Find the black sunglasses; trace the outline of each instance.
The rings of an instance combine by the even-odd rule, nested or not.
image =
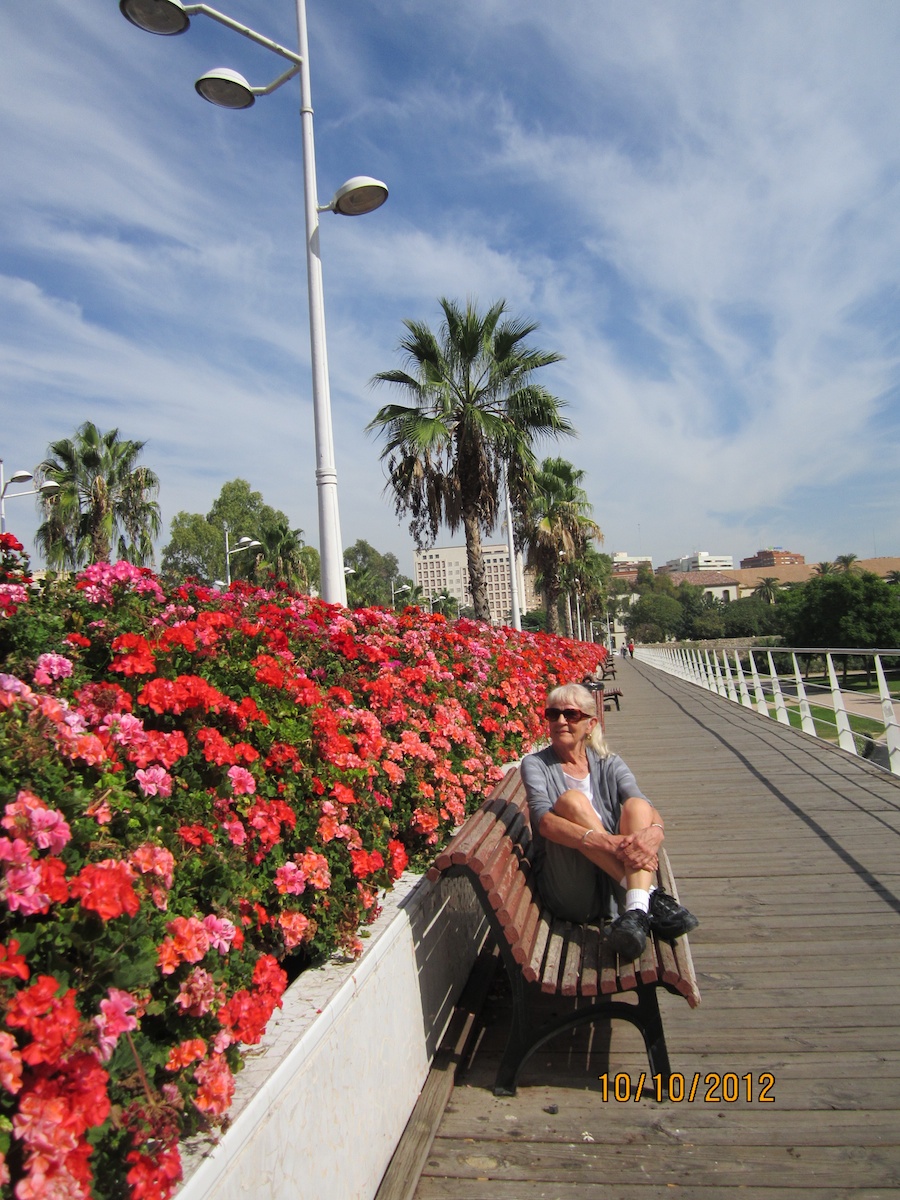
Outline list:
[[[554,722],[562,715],[569,724],[575,724],[589,718],[589,714],[573,708],[560,709],[555,707],[549,707],[545,709],[544,715],[547,721]]]

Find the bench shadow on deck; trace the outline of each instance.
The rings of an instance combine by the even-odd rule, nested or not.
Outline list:
[[[435,1132],[426,1159],[389,1194],[423,1200],[596,1200],[653,1200],[679,1193],[713,1200],[739,1187],[746,1200],[787,1196],[823,1200],[882,1200],[900,1186],[900,779],[637,661],[619,666],[622,710],[607,715],[607,736],[667,819],[667,844],[684,902],[702,919],[690,942],[704,1003],[694,1011],[672,996],[660,999],[673,1071],[685,1076],[685,1099],[656,1103],[649,1080],[640,1099],[635,1096],[646,1061],[639,1033],[624,1021],[583,1028],[547,1044],[524,1066],[516,1097],[495,1097],[491,1090],[510,1018],[504,973],[496,972],[478,1021],[469,1023],[465,1054],[429,1128]],[[455,1057],[449,1051],[435,1068],[446,1074]]]

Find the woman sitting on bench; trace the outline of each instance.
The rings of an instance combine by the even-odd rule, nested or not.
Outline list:
[[[632,959],[641,955],[651,930],[664,940],[673,940],[699,925],[698,919],[672,897],[652,885],[665,830],[660,814],[642,792],[624,760],[609,751],[596,716],[593,693],[575,682],[552,690],[547,698],[545,712],[551,745],[522,759],[521,772],[527,795],[533,838],[533,865],[542,899],[556,916],[580,924],[615,917],[606,942],[621,957]]]

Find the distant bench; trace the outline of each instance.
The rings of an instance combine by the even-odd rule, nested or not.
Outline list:
[[[576,925],[553,916],[541,903],[528,855],[532,839],[520,770],[510,770],[477,812],[466,821],[427,873],[430,879],[460,875],[468,877],[485,913],[505,966],[512,991],[513,1021],[494,1086],[495,1095],[514,1095],[521,1067],[534,1051],[555,1035],[581,1023],[614,1017],[631,1021],[642,1033],[652,1076],[661,1075],[664,1093],[671,1073],[656,989],[683,996],[693,1009],[701,1001],[686,935],[671,944],[651,935],[641,956],[633,961],[620,960],[604,945],[601,925]],[[574,998],[572,1008],[561,1016],[543,1021],[531,1011],[540,993]],[[666,851],[659,849],[659,885],[673,897],[678,895]],[[635,992],[637,1004],[613,1000],[613,995]]]

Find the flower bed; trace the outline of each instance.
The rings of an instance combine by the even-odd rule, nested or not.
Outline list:
[[[152,574],[124,563],[95,565],[68,581],[32,586],[22,548],[10,535],[0,535],[0,991],[0,1181],[3,1197],[168,1197],[181,1177],[179,1139],[222,1122],[228,1110],[243,1046],[258,1044],[288,981],[310,963],[336,951],[354,957],[382,892],[409,863],[420,866],[539,731],[535,706],[546,688],[596,667],[598,648],[409,611],[346,610],[282,590],[178,588],[166,594]]]

